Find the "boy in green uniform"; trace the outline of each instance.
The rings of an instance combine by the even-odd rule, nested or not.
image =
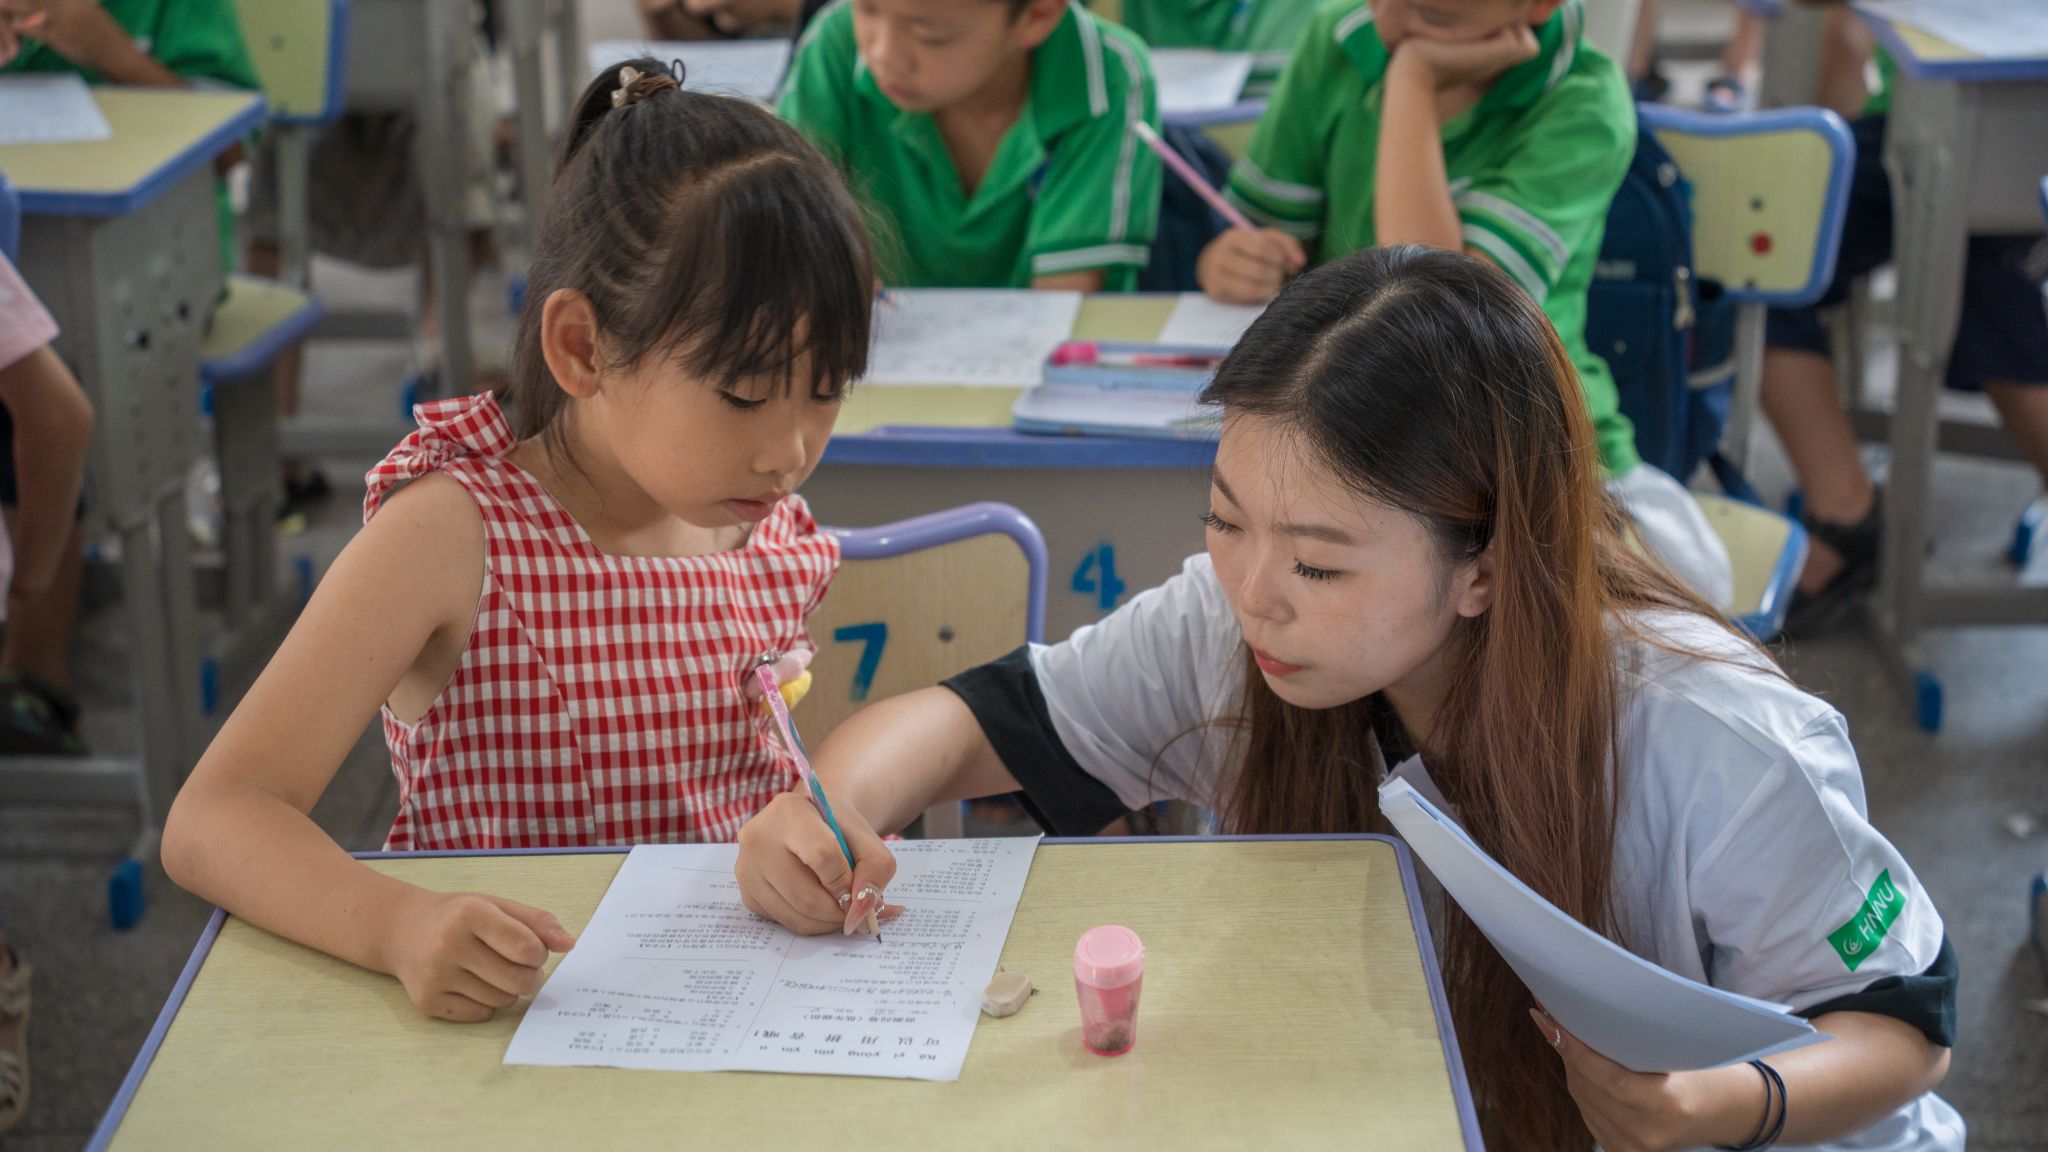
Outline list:
[[[1197,277],[1208,295],[1230,302],[1263,303],[1305,264],[1378,244],[1411,243],[1469,252],[1498,264],[1542,305],[1578,371],[1613,494],[1636,516],[1639,534],[1656,553],[1718,606],[1726,607],[1733,588],[1725,549],[1678,482],[1641,463],[1611,373],[1584,340],[1587,295],[1610,203],[1632,159],[1636,129],[1633,103],[1621,68],[1582,39],[1582,0],[1363,0],[1323,7],[1309,25],[1227,189],[1231,199],[1266,229],[1223,232],[1202,254]]]
[[[17,51],[11,60],[0,54],[0,69],[21,72],[74,72],[92,83],[169,87],[204,80],[239,88],[256,88],[257,80],[242,40],[230,0],[0,0],[0,18],[7,26],[0,52],[10,40]]]
[[[243,42],[231,0],[0,0],[0,72],[80,73],[89,83],[174,88],[195,83],[255,90],[260,84]],[[233,212],[223,183],[219,193],[224,269],[233,269]]]
[[[1155,91],[1145,48],[1130,31],[1100,21],[1069,0],[841,0],[817,16],[801,41],[778,110],[843,167],[853,188],[885,226],[879,241],[887,282],[907,286],[1129,290],[1147,261],[1159,211],[1160,163],[1132,131],[1139,121],[1157,126]]]

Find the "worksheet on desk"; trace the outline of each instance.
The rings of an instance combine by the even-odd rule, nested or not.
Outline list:
[[[956,1081],[978,1021],[982,991],[993,976],[1039,839],[1032,837],[905,841],[891,845],[899,866],[886,897],[908,911],[882,926],[880,941],[865,934],[800,937],[746,910],[733,874],[736,844],[634,847],[575,946],[560,962],[526,1012],[503,1060],[508,1065],[595,1066],[687,1071],[747,1070]]]
[[[1264,311],[1264,306],[1248,306],[1219,303],[1197,292],[1181,294],[1158,338],[1161,344],[1234,347],[1248,328]]]
[[[1070,338],[1083,296],[1079,292],[996,289],[890,289],[874,308],[874,338],[866,384],[902,386],[1032,387],[1040,382],[1045,362],[1055,348]]]
[[[1221,111],[1237,104],[1254,65],[1253,54],[1202,49],[1155,49],[1151,52],[1160,114],[1167,117]]]
[[[2030,59],[2048,57],[2048,7],[2037,0],[1865,0],[1857,7],[1893,22],[1914,26],[1977,55],[1997,59]]]
[[[51,144],[104,140],[110,138],[113,131],[82,77],[67,73],[50,74],[21,74],[0,76],[0,106],[7,110],[0,118],[0,145]]]

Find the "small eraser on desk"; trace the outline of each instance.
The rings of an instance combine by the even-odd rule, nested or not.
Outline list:
[[[1034,991],[1029,978],[1019,973],[999,971],[984,990],[981,1007],[983,1013],[996,1018],[1008,1017],[1018,1012]]]

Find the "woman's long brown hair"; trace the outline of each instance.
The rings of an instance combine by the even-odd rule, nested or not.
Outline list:
[[[1459,254],[1413,247],[1371,249],[1325,265],[1296,282],[1253,324],[1204,396],[1229,411],[1285,421],[1329,470],[1365,497],[1415,515],[1428,527],[1447,572],[1492,550],[1491,606],[1455,630],[1456,672],[1434,733],[1411,733],[1435,780],[1475,840],[1519,878],[1578,920],[1610,937],[1618,713],[1615,639],[1633,629],[1632,609],[1672,609],[1720,619],[1668,573],[1627,546],[1623,516],[1604,493],[1590,419],[1570,360],[1542,310],[1491,264]],[[1378,826],[1374,719],[1392,714],[1367,700],[1316,712],[1285,704],[1266,684],[1247,654],[1234,783],[1220,805],[1224,827],[1244,834],[1357,832]],[[1526,1015],[1532,999],[1511,969],[1454,904],[1446,908],[1445,968],[1456,1032],[1494,1146],[1520,1149],[1586,1149],[1592,1142],[1566,1089],[1560,1066]]]

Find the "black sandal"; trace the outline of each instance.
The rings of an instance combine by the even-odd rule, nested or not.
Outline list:
[[[1833,627],[1852,603],[1877,585],[1879,555],[1883,537],[1883,491],[1877,490],[1870,509],[1859,523],[1847,525],[1818,520],[1809,513],[1802,515],[1802,523],[1813,539],[1833,549],[1843,559],[1843,567],[1823,588],[1813,593],[1795,592],[1784,626],[1786,635],[1815,635]]]
[[[298,469],[287,468],[282,482],[283,496],[276,518],[283,521],[295,515],[309,514],[313,508],[325,502],[333,493],[332,486],[322,471],[316,467],[308,465]]]
[[[74,697],[20,670],[0,670],[0,755],[29,756],[86,756],[89,750],[78,734],[80,710]]]

